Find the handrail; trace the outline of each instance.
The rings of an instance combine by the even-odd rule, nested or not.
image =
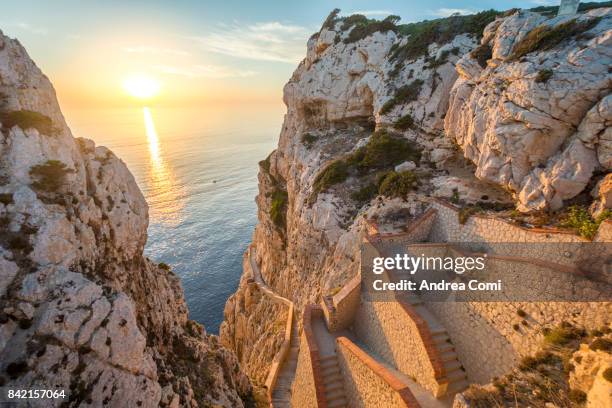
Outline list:
[[[364,364],[375,374],[391,387],[399,396],[407,408],[419,408],[421,407],[407,384],[388,369],[370,356],[370,355],[346,337],[338,337],[336,340],[338,344],[343,346],[347,349]]]
[[[291,344],[291,337],[293,329],[294,317],[294,305],[292,301],[277,294],[265,283],[256,260],[256,253],[254,247],[249,247],[248,252],[249,261],[253,275],[254,281],[263,292],[272,297],[274,301],[280,302],[288,306],[288,315],[285,327],[284,338],[280,348],[274,357],[265,384],[271,408],[273,406],[272,399],[272,395],[278,379],[282,366],[290,352]]]

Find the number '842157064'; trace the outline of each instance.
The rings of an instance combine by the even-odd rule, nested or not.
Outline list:
[[[62,399],[66,397],[65,391],[61,389],[6,389],[6,396],[9,400],[14,399]]]

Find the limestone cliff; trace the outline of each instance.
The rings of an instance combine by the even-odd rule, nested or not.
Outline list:
[[[307,54],[283,90],[287,110],[277,149],[259,165],[258,223],[252,242],[265,280],[280,294],[294,301],[299,312],[309,302],[318,303],[323,296],[332,294],[358,272],[360,242],[365,230],[364,218],[376,219],[390,229],[423,212],[426,196],[444,197],[462,203],[477,203],[486,208],[517,208],[522,211],[557,209],[580,193],[587,195],[609,170],[611,62],[612,8],[598,8],[573,18],[551,18],[535,12],[513,10],[506,13],[484,12],[474,16],[464,16],[399,26],[394,16],[378,22],[359,16],[341,18],[334,12],[308,41]],[[255,309],[235,307],[246,289],[244,281],[226,306],[221,340],[243,350],[255,340],[246,332],[237,328],[236,322],[254,320]],[[267,369],[240,352],[238,356],[249,372]],[[542,44],[534,29],[556,39]],[[380,149],[389,148],[398,154],[380,155]],[[277,347],[279,339],[270,339],[267,347]],[[607,189],[600,189],[601,203],[605,201]],[[531,45],[520,42],[527,37],[534,39]]]
[[[155,407],[160,406],[243,406],[250,395],[250,384],[232,353],[220,346],[216,337],[207,335],[202,326],[188,319],[187,310],[179,280],[164,264],[157,265],[143,256],[148,222],[148,206],[133,177],[123,162],[109,150],[86,139],[74,139],[64,120],[52,86],[17,41],[0,34],[0,284],[0,384],[9,387],[62,388],[67,397],[54,403],[69,406]]]

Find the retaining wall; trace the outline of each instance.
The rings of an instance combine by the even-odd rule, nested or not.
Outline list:
[[[398,378],[390,371],[380,364],[346,337],[339,337],[336,344],[338,360],[345,384],[345,392],[349,406],[355,408],[378,407],[403,407],[416,408],[420,407],[407,385]]]
[[[340,330],[349,328],[351,326],[360,303],[361,276],[358,274],[352,279],[335,295],[324,299],[322,305],[326,323],[329,331],[334,332]]]

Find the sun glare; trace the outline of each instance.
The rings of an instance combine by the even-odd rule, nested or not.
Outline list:
[[[123,82],[123,86],[127,93],[132,96],[139,99],[143,99],[143,100],[152,98],[158,94],[160,89],[159,83],[155,80],[151,78],[146,76],[139,75],[137,76],[132,76],[128,78]]]

